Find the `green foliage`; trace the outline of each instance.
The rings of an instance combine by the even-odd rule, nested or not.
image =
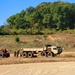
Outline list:
[[[17,36],[15,39],[16,42],[19,42],[20,40],[21,39]]]
[[[30,7],[25,10],[22,10],[21,12],[11,16],[7,19],[7,24],[8,25],[4,26],[3,31],[8,34],[46,34],[55,33],[55,31],[60,30],[58,31],[63,30],[67,30],[68,28],[71,29],[75,29],[75,4],[69,3],[65,3],[60,1],[60,0],[57,2],[53,2],[55,3],[47,2],[49,3],[45,2],[40,4],[36,7],[34,8],[35,7]],[[54,32],[53,30],[54,28]]]

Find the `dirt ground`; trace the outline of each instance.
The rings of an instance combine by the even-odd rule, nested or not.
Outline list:
[[[55,57],[43,57],[29,58],[17,57],[19,58],[14,57],[12,53],[11,56],[8,58],[0,58],[0,75],[75,75],[75,52],[73,51],[67,51],[69,52],[64,52],[60,55]]]
[[[75,52],[71,51],[67,52],[63,52],[59,55],[55,57],[39,57],[41,56],[33,58],[28,58],[19,57],[17,58],[13,56],[15,55],[11,54],[12,55],[8,58],[0,58],[0,65],[14,64],[19,64],[32,63],[37,63],[50,62],[75,62]]]
[[[5,65],[0,65],[0,75],[75,75],[75,62],[49,62],[45,63],[31,63],[19,64]]]

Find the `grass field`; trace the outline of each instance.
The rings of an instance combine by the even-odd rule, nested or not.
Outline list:
[[[12,52],[15,50],[17,50],[21,48],[28,47],[32,48],[33,47],[42,47],[46,44],[57,45],[62,46],[64,50],[75,50],[75,34],[63,34],[59,33],[61,34],[56,34],[46,35],[2,35],[4,36],[0,35],[0,47],[3,47],[8,49]],[[18,36],[20,39],[20,41],[18,42],[15,41],[15,38]]]

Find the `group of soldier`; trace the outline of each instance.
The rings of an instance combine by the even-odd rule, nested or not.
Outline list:
[[[18,51],[14,51],[14,57],[17,57],[18,58],[20,53],[19,49]]]

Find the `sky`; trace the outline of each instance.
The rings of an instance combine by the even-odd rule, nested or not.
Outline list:
[[[24,10],[29,7],[31,6],[35,7],[41,3],[44,2],[55,2],[59,0],[1,0],[0,3],[0,26],[6,24],[6,22],[7,18],[8,18],[13,15],[17,13],[19,13],[23,10]],[[75,0],[60,0],[64,2],[75,3]]]

